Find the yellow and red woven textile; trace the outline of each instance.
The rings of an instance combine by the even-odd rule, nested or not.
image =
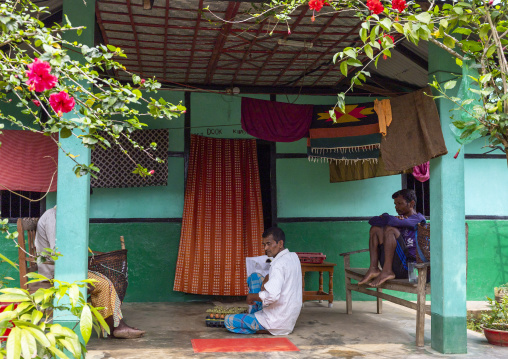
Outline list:
[[[183,220],[174,286],[175,291],[198,294],[239,296],[247,294],[245,257],[263,255],[261,240],[263,229],[263,216],[256,143],[255,140],[221,139],[191,135],[190,155],[184,204]]]

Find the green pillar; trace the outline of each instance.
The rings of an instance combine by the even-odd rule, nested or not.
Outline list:
[[[56,245],[63,256],[55,262],[55,279],[70,282],[87,279],[87,269],[89,222],[90,180],[89,176],[77,178],[73,170],[75,163],[61,151],[59,151],[58,166],[57,211]],[[86,6],[83,1],[63,0],[63,12],[69,19],[73,26],[87,26],[80,37],[74,32],[64,32],[64,39],[70,42],[76,41],[93,47],[94,39],[95,15],[95,0],[87,0]],[[84,147],[79,139],[72,136],[59,140],[66,152],[78,157],[79,162],[89,164],[91,155],[90,150]],[[73,327],[77,319],[72,317],[68,312],[56,312],[54,321],[69,327]],[[77,59],[80,55],[69,51],[70,58]],[[63,115],[70,119],[75,116],[72,111]]]
[[[453,103],[445,99],[437,99],[436,103],[439,112],[443,134],[449,154],[430,161],[431,245],[431,293],[432,331],[431,336],[432,348],[442,353],[451,354],[467,353],[466,306],[466,271],[464,161],[463,150],[456,159],[453,158],[459,146],[455,140],[449,126],[452,122],[450,110],[456,107]],[[429,44],[429,82],[434,81],[434,77],[441,84],[453,78],[452,74],[461,74],[461,69],[455,64],[455,59],[445,51],[433,44]],[[447,94],[454,97],[458,86]]]

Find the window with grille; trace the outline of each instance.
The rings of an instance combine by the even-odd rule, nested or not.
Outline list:
[[[33,202],[27,199],[40,199],[45,194],[39,192],[19,191],[19,195],[6,190],[0,190],[0,209],[2,218],[8,218],[12,220],[24,217],[40,217],[41,211],[41,207],[45,207],[45,200]]]
[[[423,182],[417,181],[412,174],[405,174],[405,181],[403,177],[403,185],[404,181],[406,185],[405,189],[406,188],[415,190],[416,196],[417,198],[416,211],[423,214],[426,218],[430,216],[430,199],[429,180]]]

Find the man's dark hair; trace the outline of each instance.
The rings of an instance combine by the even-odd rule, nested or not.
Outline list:
[[[414,201],[416,206],[416,204],[417,200],[415,191],[411,189],[402,189],[396,192],[392,195],[392,199],[396,199],[397,197],[402,196],[408,203],[412,201]]]
[[[280,241],[284,242],[283,243],[284,248],[285,246],[285,234],[283,230],[278,227],[273,227],[266,229],[262,235],[263,238],[267,238],[268,236],[272,235],[275,242],[277,243]]]

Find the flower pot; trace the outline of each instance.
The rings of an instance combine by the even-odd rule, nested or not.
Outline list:
[[[486,337],[486,338],[490,344],[502,346],[508,346],[508,330],[498,330],[482,327],[483,330]]]

